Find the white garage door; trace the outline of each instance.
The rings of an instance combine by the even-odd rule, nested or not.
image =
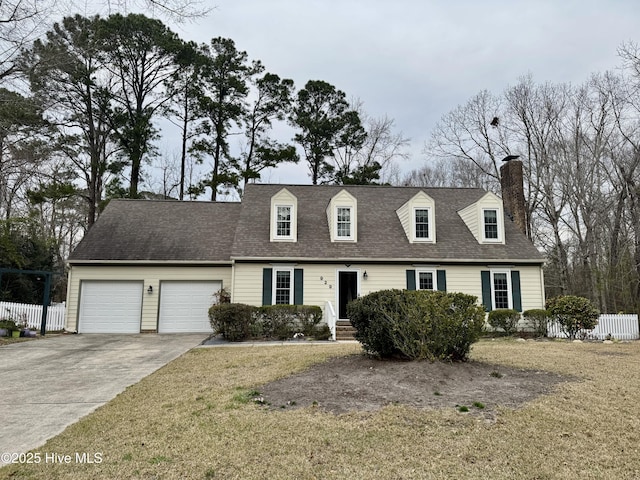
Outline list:
[[[163,333],[176,333],[181,332],[208,333],[213,331],[209,323],[208,310],[215,301],[214,296],[221,288],[221,282],[205,281],[192,281],[186,282],[162,281],[160,287],[160,303],[158,332]]]
[[[104,281],[82,281],[78,327],[78,333],[140,333],[143,286],[143,282],[125,281],[108,282]]]

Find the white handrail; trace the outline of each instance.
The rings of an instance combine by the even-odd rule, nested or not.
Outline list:
[[[336,342],[336,314],[333,306],[331,302],[327,301],[325,305],[325,309],[324,314],[326,322],[330,329],[332,340]]]

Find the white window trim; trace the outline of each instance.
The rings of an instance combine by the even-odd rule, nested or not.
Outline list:
[[[351,205],[337,205],[335,208],[335,219],[334,223],[335,233],[335,239],[338,241],[354,241],[354,234],[355,208]],[[338,226],[338,213],[339,209],[348,209],[350,213],[349,230],[349,236],[340,236]]]
[[[273,229],[274,235],[273,234],[274,240],[281,240],[294,241],[294,228],[295,210],[295,206],[291,204],[275,204],[274,207]],[[278,235],[278,207],[290,207],[290,235]]]
[[[492,305],[492,310],[498,309],[496,306],[495,297],[494,278],[495,274],[505,274],[507,281],[507,293],[508,309],[513,309],[513,294],[511,278],[511,270],[500,269],[502,270],[490,270],[491,301]]]
[[[483,242],[490,243],[503,243],[503,235],[502,214],[502,210],[498,207],[485,207],[481,209],[481,219],[480,226]],[[495,211],[496,213],[497,225],[497,238],[487,238],[485,234],[485,211]]]
[[[293,298],[294,292],[294,267],[275,267],[274,265],[272,273],[272,300],[271,304],[276,306],[276,299],[277,277],[277,273],[280,272],[286,271],[290,273],[289,300],[291,305],[295,299]]]
[[[434,223],[433,222],[432,208],[429,206],[415,206],[412,210],[412,215],[411,219],[412,229],[413,242],[433,242]],[[427,210],[428,228],[429,237],[417,237],[416,214],[416,210]]]
[[[437,281],[437,270],[433,269],[416,269],[415,274],[415,284],[416,290],[421,290],[420,287],[420,273],[431,273],[433,278],[433,291],[437,291],[438,290]]]

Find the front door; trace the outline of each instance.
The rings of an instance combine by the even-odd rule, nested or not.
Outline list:
[[[358,294],[358,271],[338,271],[338,319],[348,319],[347,312],[347,304],[352,300],[357,298]]]

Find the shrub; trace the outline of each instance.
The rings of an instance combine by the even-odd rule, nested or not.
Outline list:
[[[318,327],[323,317],[322,309],[318,306],[303,306],[296,306],[296,315],[300,330],[305,336],[313,336],[315,339],[322,329],[322,326]]]
[[[254,323],[254,315],[256,307],[244,304],[226,303],[220,303],[212,306],[209,310],[209,316],[211,325],[215,333],[221,334],[223,338],[229,341],[242,341],[251,338]]]
[[[367,352],[382,358],[397,356],[412,359],[444,359],[457,361],[466,360],[472,343],[480,337],[484,323],[484,310],[476,304],[477,298],[466,294],[422,291],[384,290],[369,294],[350,303],[348,309],[348,314],[352,324],[356,329],[356,339],[360,341]]]
[[[542,309],[533,309],[524,311],[522,315],[527,321],[534,331],[537,336],[543,337],[547,335],[547,324],[549,317],[549,311]]]
[[[222,335],[224,339],[231,341],[240,341],[250,339],[273,339],[284,340],[292,338],[294,334],[300,332],[309,337],[327,339],[330,335],[330,330],[327,335],[328,327],[318,325],[322,319],[322,309],[317,306],[277,305],[258,307],[242,304],[221,303],[213,306],[209,309],[209,317],[214,332]]]
[[[386,320],[387,316],[394,317],[398,316],[403,297],[403,290],[383,290],[368,294],[349,303],[347,308],[348,316],[352,325],[356,329],[355,338],[362,344],[364,349],[371,354],[384,358],[402,354],[395,346],[391,331]]]
[[[547,300],[546,307],[551,317],[558,322],[563,332],[572,340],[576,338],[577,333],[581,330],[591,330],[596,327],[598,322],[599,312],[587,298],[568,295],[555,297]]]
[[[258,311],[259,318],[263,326],[264,336],[271,338],[276,338],[280,340],[285,340],[293,337],[294,333],[302,333],[307,337],[314,336],[317,326],[322,319],[322,311],[320,307],[316,306],[294,305],[273,305],[260,307]]]
[[[315,327],[311,335],[315,340],[329,340],[331,337],[331,331],[328,325],[327,324],[323,324]]]
[[[497,309],[488,313],[488,323],[494,328],[499,328],[503,330],[507,336],[515,332],[520,317],[520,313],[513,309]]]

